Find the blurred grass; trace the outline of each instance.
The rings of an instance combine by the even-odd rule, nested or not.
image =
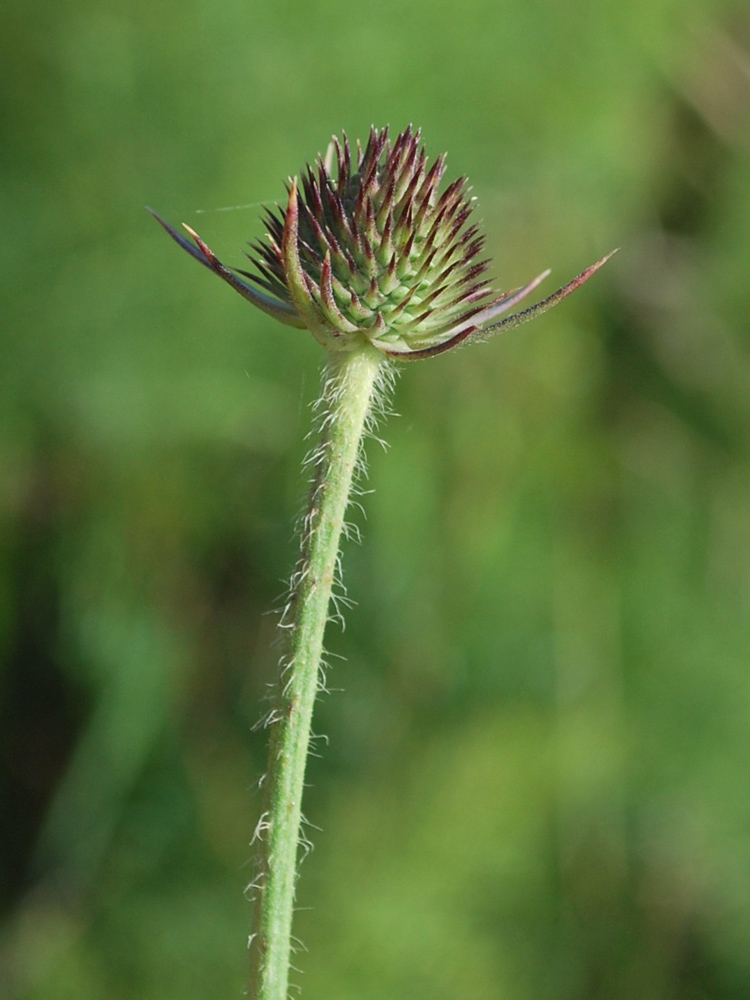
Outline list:
[[[295,553],[291,525],[303,492],[299,469],[321,357],[313,339],[276,327],[183,257],[143,212],[144,203],[195,226],[231,264],[260,229],[258,203],[282,197],[283,182],[342,128],[362,137],[370,124],[421,125],[430,154],[448,150],[451,175],[469,174],[479,200],[499,287],[513,287],[549,265],[560,283],[617,244],[624,250],[584,291],[540,322],[487,345],[405,369],[386,429],[387,453],[373,444],[364,546],[346,548],[347,632],[331,634],[333,696],[319,702],[316,728],[331,738],[312,761],[306,815],[323,830],[303,867],[297,932],[311,951],[297,956],[305,997],[444,999],[750,998],[750,799],[747,795],[750,625],[750,364],[748,357],[750,226],[750,21],[742,5],[703,0],[425,3],[123,4],[8,0],[0,36],[3,112],[0,165],[0,607],[3,871],[0,993],[9,1000],[241,996],[249,905],[243,900],[265,745],[250,729],[276,661],[272,616]]]

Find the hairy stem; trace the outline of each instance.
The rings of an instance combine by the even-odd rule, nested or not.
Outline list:
[[[383,357],[368,346],[357,351],[332,355],[325,375],[320,415],[322,441],[314,459],[314,478],[302,531],[300,558],[292,580],[291,598],[282,622],[289,630],[289,649],[280,681],[280,691],[270,720],[271,732],[264,812],[257,828],[258,854],[253,932],[250,943],[250,1000],[287,1000],[291,930],[301,818],[301,802],[314,701],[321,682],[321,656],[344,519],[362,439]]]

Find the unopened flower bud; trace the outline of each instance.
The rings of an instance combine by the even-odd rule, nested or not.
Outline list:
[[[329,154],[289,183],[286,208],[266,209],[267,239],[252,244],[250,258],[256,272],[228,269],[190,227],[184,226],[194,243],[156,216],[173,238],[196,259],[214,271],[259,308],[290,326],[309,329],[324,347],[348,352],[369,344],[389,356],[405,360],[430,357],[483,334],[523,323],[549,309],[588,279],[611,257],[610,253],[551,296],[520,312],[510,313],[550,272],[545,272],[519,289],[496,296],[485,276],[490,261],[482,258],[484,237],[471,219],[472,207],[465,178],[458,178],[440,193],[446,158],[443,154],[429,166],[418,132],[408,128],[390,144],[388,129],[372,130],[366,148],[351,150],[347,137],[334,138]]]

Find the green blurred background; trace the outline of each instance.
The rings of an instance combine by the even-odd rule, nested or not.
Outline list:
[[[404,369],[383,451],[372,441],[363,546],[346,545],[347,631],[330,630],[332,694],[317,706],[320,758],[312,759],[305,807],[316,848],[301,867],[295,979],[309,1000],[693,1000],[750,997],[750,20],[747,4],[700,0],[443,0],[360,4],[336,0],[156,0],[5,0],[0,33],[3,114],[0,165],[0,623],[2,744],[0,994],[6,1000],[210,1000],[243,996],[251,847],[266,736],[250,732],[277,664],[273,615],[295,556],[292,523],[305,493],[300,468],[322,357],[312,337],[273,324],[177,249],[142,208],[195,226],[229,264],[240,264],[245,241],[262,235],[259,204],[283,197],[283,183],[342,129],[364,138],[370,125],[421,125],[429,154],[449,151],[449,176],[469,175],[485,224],[496,287],[515,287],[549,265],[559,285],[616,245],[624,249],[599,276],[546,318],[487,344]]]

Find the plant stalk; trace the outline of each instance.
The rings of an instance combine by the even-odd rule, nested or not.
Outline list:
[[[313,457],[314,477],[302,530],[300,557],[292,579],[290,599],[281,621],[289,631],[288,653],[283,661],[277,700],[268,722],[271,729],[268,767],[265,778],[265,808],[256,830],[257,854],[253,932],[250,941],[250,1000],[287,1000],[291,933],[298,849],[300,842],[301,804],[314,701],[322,682],[321,667],[324,634],[336,570],[342,529],[362,439],[384,356],[367,345],[356,351],[332,353],[325,373],[320,413],[321,442]]]

